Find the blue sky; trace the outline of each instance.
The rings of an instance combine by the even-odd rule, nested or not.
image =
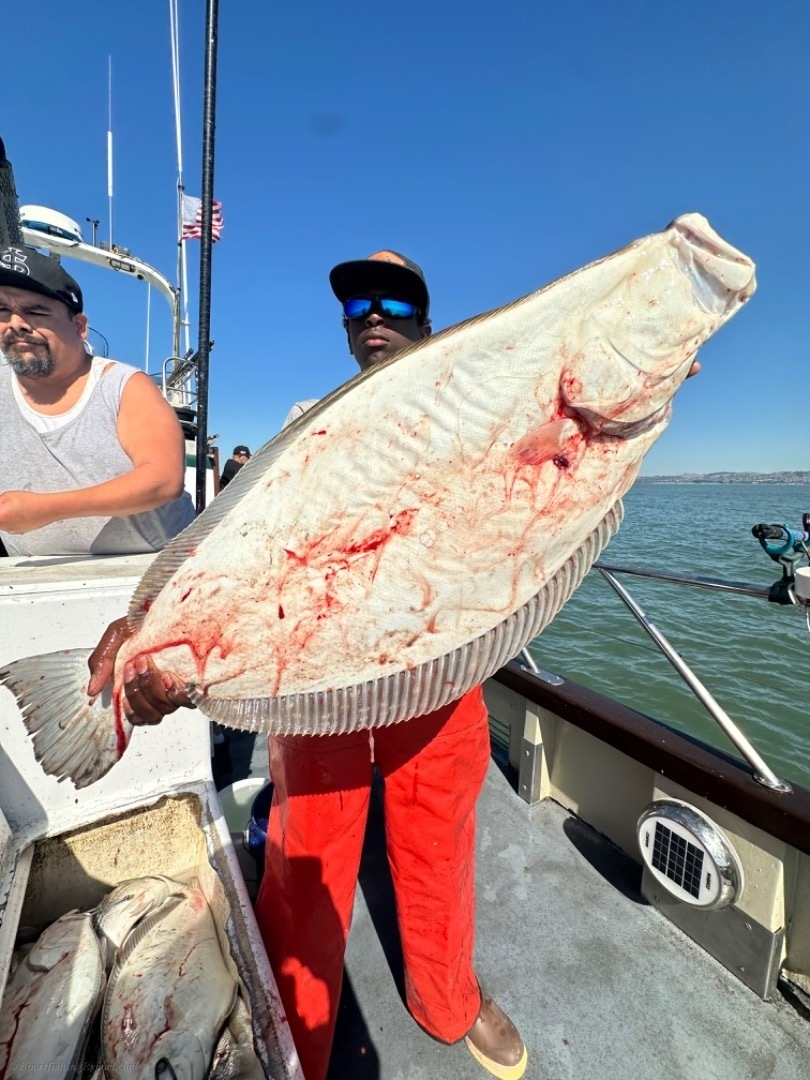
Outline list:
[[[437,329],[516,298],[695,209],[757,262],[759,289],[750,303],[701,353],[703,372],[679,391],[671,426],[645,460],[645,474],[725,470],[808,469],[808,331],[810,10],[804,0],[660,4],[617,0],[461,2],[258,4],[220,0],[216,194],[224,206],[225,234],[214,250],[209,431],[217,434],[223,459],[239,441],[255,449],[276,432],[293,401],[322,395],[355,374],[326,275],[333,264],[385,247],[403,251],[425,267]],[[112,56],[115,151],[114,240],[175,278],[175,161],[167,0],[125,4],[42,1],[6,12],[6,31],[25,43],[26,61],[5,72],[1,129],[22,202],[47,205],[79,221],[99,217],[107,240],[106,153],[108,56]],[[109,274],[72,263],[93,325],[109,340],[113,356],[144,366],[146,291]],[[186,190],[199,195],[205,2],[180,0]],[[155,371],[170,345],[168,322],[154,299],[150,367]],[[192,281],[196,283],[197,244],[191,247]],[[193,303],[192,342],[198,336]]]

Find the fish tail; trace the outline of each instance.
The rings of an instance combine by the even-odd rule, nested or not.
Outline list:
[[[95,698],[89,698],[87,691],[89,677],[88,658],[91,650],[76,649],[24,658],[0,667],[0,684],[5,685],[15,696],[27,730],[32,739],[35,756],[45,772],[60,779],[68,777],[78,789],[87,786],[104,776],[121,757],[130,741],[132,727],[124,717],[117,715],[112,706],[110,686]]]

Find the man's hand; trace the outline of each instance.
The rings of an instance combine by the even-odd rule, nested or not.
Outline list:
[[[49,507],[50,497],[46,494],[24,491],[13,490],[0,493],[0,529],[13,534],[22,534],[51,523],[55,519]]]
[[[182,707],[195,708],[185,692],[184,685],[174,673],[158,670],[150,658],[141,656],[125,665],[123,673],[124,681],[124,693],[122,699],[122,710],[132,725],[160,723],[164,716]]]
[[[87,660],[91,675],[88,687],[88,693],[89,697],[95,697],[101,693],[113,675],[116,657],[123,643],[131,634],[126,617],[122,617],[108,625],[99,642]]]
[[[134,725],[159,723],[163,717],[181,707],[194,708],[193,704],[185,693],[182,681],[173,673],[159,671],[150,658],[140,656],[125,665],[123,673],[124,682],[123,687],[122,708],[127,719]],[[92,697],[100,694],[113,675],[117,655],[122,645],[132,633],[125,617],[114,621],[108,626],[98,644],[88,659],[91,676],[87,693]]]
[[[699,373],[701,369],[701,365],[699,361],[694,360],[691,365],[686,377],[689,378],[694,376]]]

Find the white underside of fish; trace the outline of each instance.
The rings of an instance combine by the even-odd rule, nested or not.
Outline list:
[[[0,1009],[0,1076],[6,1080],[18,1080],[22,1077],[50,1073],[71,1080],[80,1069],[84,1050],[92,1021],[100,1006],[105,984],[104,951],[93,929],[90,913],[70,912],[46,928],[9,979]]]
[[[206,715],[232,727],[320,734],[402,721],[453,700],[501,666],[548,623],[575,589],[620,521],[620,498],[633,482],[645,453],[669,423],[670,402],[699,348],[754,291],[754,264],[716,235],[700,215],[692,215],[511,305],[428,339],[357,378],[322,401],[263,448],[195,523],[160,554],[136,591],[130,611],[136,631],[119,653],[113,700],[120,698],[124,663],[143,654],[189,683],[191,696]],[[0,678],[19,695],[39,759],[82,784],[102,775],[129,740],[128,724],[119,712],[102,737],[96,720],[80,719],[68,750],[35,683],[42,676],[42,657],[8,666]],[[104,768],[83,761],[81,747],[89,732],[104,744]]]
[[[211,912],[201,890],[191,887],[167,901],[135,928],[120,951],[109,980],[102,1016],[102,1060],[109,1080],[154,1080],[162,1075],[168,1080],[203,1080],[208,1075],[216,1042],[236,999],[236,984],[225,963]]]

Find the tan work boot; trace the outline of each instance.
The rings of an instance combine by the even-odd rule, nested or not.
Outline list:
[[[501,1080],[517,1080],[524,1075],[527,1064],[527,1051],[522,1039],[514,1024],[501,1008],[482,991],[479,1015],[465,1037],[466,1044],[471,1053],[488,1072]]]

